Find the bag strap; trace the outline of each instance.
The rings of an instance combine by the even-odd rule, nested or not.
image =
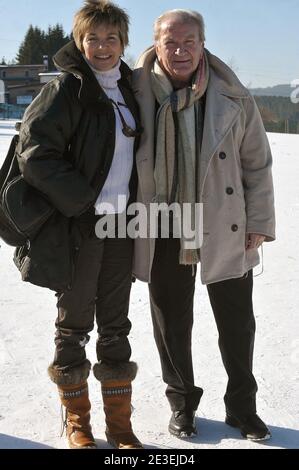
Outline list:
[[[15,156],[15,152],[19,139],[19,135],[14,135],[11,141],[9,149],[2,166],[0,169],[0,195],[2,194],[6,181],[9,176],[10,178],[12,174],[15,173],[15,177],[16,176],[20,173],[17,161],[14,157]]]

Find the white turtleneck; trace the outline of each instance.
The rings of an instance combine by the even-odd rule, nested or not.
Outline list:
[[[129,187],[133,164],[134,143],[135,139],[126,137],[122,131],[122,123],[117,109],[115,108],[116,129],[115,140],[115,149],[111,167],[103,188],[95,204],[95,213],[99,215],[104,213],[111,214],[115,214],[124,212],[130,196]],[[125,103],[124,99],[118,86],[118,81],[121,77],[120,68],[120,61],[112,70],[101,72],[93,68],[89,62],[85,59],[93,71],[101,87],[109,98],[116,102]],[[131,113],[127,107],[121,106],[120,109],[126,122],[131,128],[135,129],[136,125],[135,121]],[[124,195],[122,204],[118,207],[118,197]]]

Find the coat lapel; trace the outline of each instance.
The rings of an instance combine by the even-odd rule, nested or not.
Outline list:
[[[133,91],[139,106],[141,118],[141,122],[144,128],[143,133],[141,137],[140,152],[137,153],[137,163],[139,163],[150,160],[150,165],[154,168],[154,157],[155,135],[155,122],[156,118],[155,113],[155,98],[151,88],[151,83],[148,69],[145,66],[142,68],[135,69],[133,73]]]
[[[223,93],[219,93],[215,86],[215,80],[212,73],[207,93],[206,102],[204,124],[200,170],[200,187],[202,192],[208,170],[211,160],[221,143],[236,121],[241,112],[241,108],[238,104]]]

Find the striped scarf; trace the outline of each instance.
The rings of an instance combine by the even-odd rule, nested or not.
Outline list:
[[[191,220],[193,225],[195,221],[195,204],[198,200],[199,189],[197,183],[199,181],[198,174],[203,126],[203,111],[200,99],[206,91],[209,79],[209,70],[207,57],[204,53],[194,77],[192,85],[175,91],[156,58],[151,71],[151,79],[153,92],[160,106],[157,115],[157,123],[156,132],[157,136],[156,147],[156,159],[154,175],[156,186],[156,202],[170,204],[177,201],[180,205],[188,202],[191,207]],[[195,264],[199,262],[199,251],[195,249],[187,249],[186,241],[182,233],[179,263],[184,265]]]

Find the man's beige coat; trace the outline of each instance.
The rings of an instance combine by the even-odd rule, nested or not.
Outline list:
[[[203,204],[203,244],[200,251],[201,280],[204,285],[228,279],[241,277],[249,270],[259,264],[259,256],[257,250],[245,251],[245,233],[264,234],[267,241],[273,241],[275,237],[274,195],[271,169],[272,157],[268,141],[258,109],[253,98],[231,70],[219,59],[207,51],[210,68],[210,78],[207,91],[202,150],[200,165],[200,200]],[[144,54],[139,60],[133,75],[133,88],[140,106],[142,123],[144,130],[137,156],[137,167],[139,180],[138,201],[143,203],[148,207],[155,197],[154,160],[155,101],[151,88],[149,76],[149,63]],[[135,243],[134,266],[133,270],[136,277],[143,281],[150,282],[150,276],[155,250],[155,239],[146,239],[138,238]],[[154,49],[149,56],[154,55]]]

